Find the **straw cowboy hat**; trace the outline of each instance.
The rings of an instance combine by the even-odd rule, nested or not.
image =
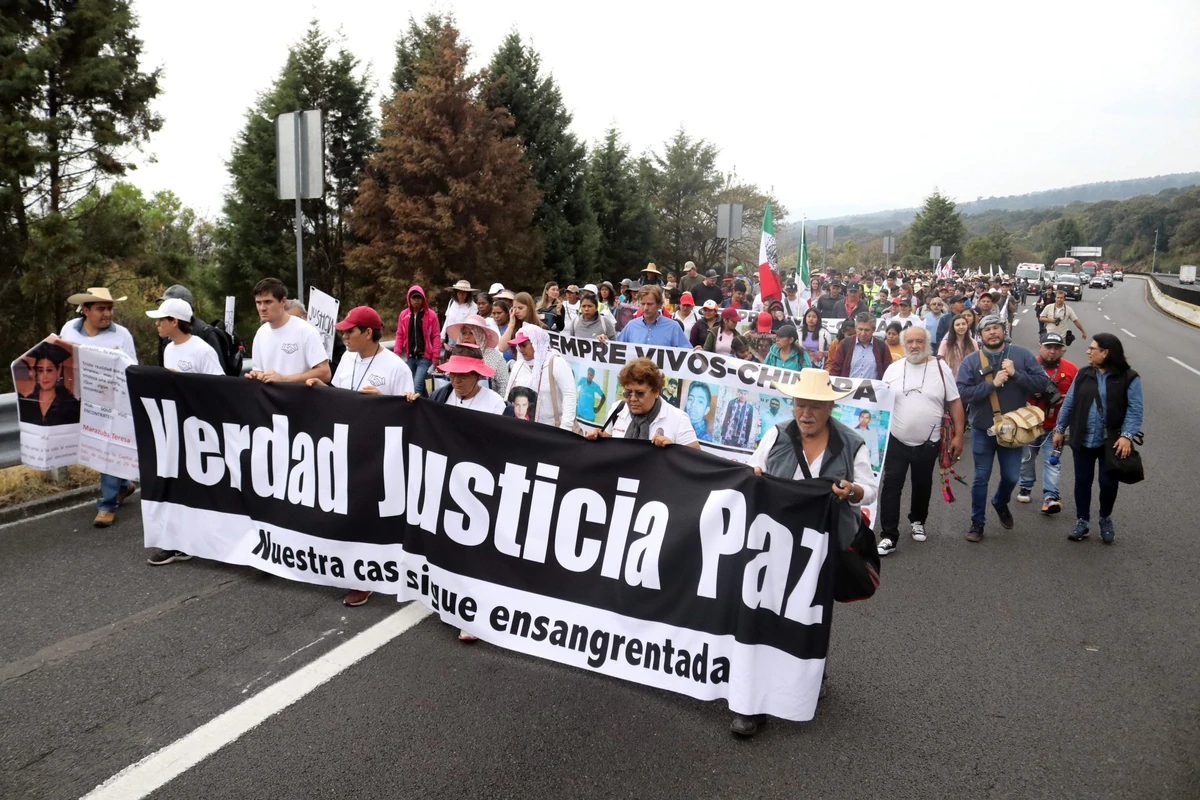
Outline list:
[[[800,371],[799,380],[792,384],[773,383],[776,389],[792,398],[813,401],[835,401],[843,398],[852,393],[853,389],[842,391],[834,390],[829,379],[829,373],[823,369],[807,368]]]
[[[66,301],[68,305],[80,305],[97,302],[108,302],[112,303],[125,301],[128,296],[122,296],[118,298],[114,298],[108,288],[102,287],[90,287],[85,292],[75,294],[68,297]]]
[[[453,286],[449,287],[452,291],[476,292],[476,291],[467,280],[463,279],[456,282]]]
[[[662,274],[658,269],[655,264],[656,263],[651,262],[642,271],[642,273],[651,273],[656,275],[660,275]]]

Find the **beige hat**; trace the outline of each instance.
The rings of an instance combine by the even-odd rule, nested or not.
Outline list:
[[[829,373],[823,369],[807,368],[800,371],[799,380],[792,384],[773,383],[776,389],[793,398],[815,401],[835,401],[843,398],[852,393],[853,389],[842,391],[834,390],[829,379]]]
[[[456,291],[475,292],[476,290],[471,286],[470,282],[464,279],[456,282],[453,286],[449,287],[452,291]]]
[[[92,287],[87,289],[84,293],[75,294],[67,298],[67,305],[80,305],[97,302],[121,302],[126,300],[128,296],[123,296],[115,299],[108,288],[102,287]]]
[[[650,262],[647,267],[642,270],[642,273],[650,273],[658,275],[662,274],[653,262]]]

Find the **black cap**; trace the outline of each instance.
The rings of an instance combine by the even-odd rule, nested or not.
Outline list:
[[[1066,344],[1063,336],[1059,333],[1047,332],[1040,337],[1040,343],[1043,345],[1055,345],[1065,347]]]
[[[715,270],[709,269],[705,274],[705,278],[717,278],[718,274]]]
[[[174,298],[181,299],[194,307],[194,303],[193,296],[189,289],[179,284],[175,284],[167,288],[158,299],[159,304],[167,299]]]

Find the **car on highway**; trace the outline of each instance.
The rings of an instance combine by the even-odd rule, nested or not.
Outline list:
[[[1124,272],[1119,270],[1113,273],[1113,278],[1114,282],[1123,282],[1124,278]]]
[[[1093,276],[1089,284],[1089,288],[1107,288],[1108,284],[1103,275],[1096,274],[1098,275]]]
[[[1066,292],[1066,300],[1082,300],[1083,292],[1083,284],[1081,279],[1078,275],[1070,273],[1060,273],[1055,277],[1054,286],[1056,292],[1060,290]]]

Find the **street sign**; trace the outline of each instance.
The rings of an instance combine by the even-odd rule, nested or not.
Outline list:
[[[725,203],[718,206],[717,217],[717,237],[727,239],[740,238],[742,230],[743,205],[739,203],[731,204]]]
[[[940,245],[933,245],[930,247],[929,258],[931,260],[937,260],[941,258],[941,253],[942,249]]]
[[[277,149],[277,195],[279,199],[294,199],[297,272],[296,297],[303,303],[304,293],[302,231],[303,227],[301,200],[323,197],[324,190],[323,161],[323,140],[320,110],[310,110],[280,114],[276,119]]]
[[[834,245],[835,234],[834,236],[834,227],[829,225],[819,225],[817,229],[817,240],[818,246],[824,250],[832,248]]]
[[[884,236],[882,242],[882,252],[884,256],[893,255],[896,253],[896,244],[894,236]]]
[[[1068,254],[1072,257],[1081,258],[1102,258],[1102,247],[1071,247]]]

